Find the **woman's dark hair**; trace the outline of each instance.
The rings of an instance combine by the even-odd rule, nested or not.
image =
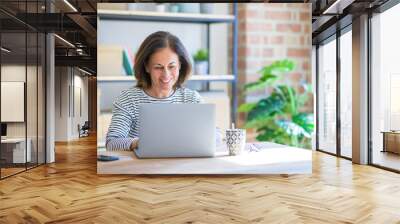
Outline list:
[[[175,36],[168,32],[162,31],[157,32],[153,33],[146,38],[140,46],[137,53],[136,53],[134,65],[135,76],[137,80],[137,87],[144,89],[150,88],[152,84],[150,74],[146,70],[146,66],[148,63],[152,54],[153,54],[159,50],[168,47],[177,54],[179,59],[180,65],[179,76],[174,88],[180,87],[185,82],[189,75],[192,67],[189,59],[188,54],[184,46],[179,39]]]

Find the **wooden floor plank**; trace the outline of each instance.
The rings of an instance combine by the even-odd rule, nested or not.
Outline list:
[[[157,176],[141,175],[137,176],[127,175],[96,175],[96,137],[88,137],[75,142],[56,144],[56,163],[42,166],[0,181],[0,223],[153,223],[400,223],[400,175],[369,166],[354,165],[349,161],[318,152],[313,152],[313,175],[242,175],[224,176],[200,175]]]

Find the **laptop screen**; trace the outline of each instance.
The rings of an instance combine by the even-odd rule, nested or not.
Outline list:
[[[1,123],[1,136],[7,136],[7,124],[3,123]]]

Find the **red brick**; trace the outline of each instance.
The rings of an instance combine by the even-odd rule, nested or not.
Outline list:
[[[273,44],[282,44],[283,42],[283,36],[274,36],[270,38],[270,43]]]
[[[309,12],[300,12],[299,18],[300,16],[300,21],[310,21],[311,23],[311,16]]]
[[[242,33],[238,35],[240,36],[238,38],[239,46],[241,44],[245,44],[247,39],[248,39],[246,35],[245,36],[244,33]],[[242,34],[243,34],[244,35],[240,35]]]
[[[271,24],[257,23],[247,23],[244,30],[245,32],[249,32],[266,31],[272,31],[272,26]]]
[[[238,52],[239,55],[242,56],[249,57],[247,56],[252,56],[259,57],[261,53],[260,54],[260,49],[258,48],[243,47],[239,47]]]
[[[307,60],[305,63],[304,61],[302,66],[303,70],[309,70],[310,68],[310,64]]]
[[[245,19],[247,15],[247,10],[242,8],[243,9],[239,9],[238,12],[238,16],[239,20]]]
[[[302,74],[298,72],[294,72],[294,73],[289,74],[290,80],[294,82],[295,83],[299,83],[302,78]]]
[[[247,24],[244,22],[239,22],[238,31],[240,32],[238,33],[245,32],[247,27],[246,28]]]
[[[291,18],[291,12],[283,11],[268,11],[266,12],[265,13],[265,17],[266,19],[279,20],[290,20]]]
[[[287,4],[287,8],[296,8],[301,9],[305,7],[305,4],[309,4],[307,3],[289,3],[291,4]]]
[[[238,60],[239,70],[240,75],[239,80],[239,86],[249,82],[256,81],[259,77],[258,71],[263,67],[279,59],[288,57],[294,59],[298,65],[296,71],[288,75],[285,81],[293,85],[297,88],[299,80],[311,80],[311,63],[310,59],[311,53],[310,45],[311,37],[311,15],[308,10],[310,9],[309,5],[301,4],[250,3],[239,3],[239,10],[246,10],[240,14],[247,17],[239,19],[239,44],[240,52]],[[266,91],[253,93],[254,95],[240,99],[243,102],[248,102],[265,96]],[[313,105],[311,101],[311,105],[307,105],[301,110],[309,111],[313,109]],[[263,18],[256,19],[257,14]]]
[[[312,25],[308,24],[303,26],[304,30],[303,28],[305,34],[309,34],[310,32],[310,26]]]
[[[246,48],[244,47],[239,47],[238,50],[238,55],[241,56],[245,56],[246,54]]]
[[[300,44],[303,45],[304,45],[305,41],[304,37],[302,35],[300,38]]]
[[[308,49],[302,49],[292,48],[288,48],[287,52],[287,56],[290,57],[309,57],[310,55],[310,50]]]
[[[242,10],[246,10],[246,4],[242,3],[238,3],[238,11]]]
[[[238,68],[241,69],[245,69],[246,67],[246,62],[245,57],[241,56],[243,55],[238,55]]]
[[[242,72],[237,73],[242,75],[238,75],[238,82],[242,83],[246,83],[247,81],[247,75],[245,75],[245,71],[240,71]]]
[[[294,32],[300,32],[301,30],[301,25],[299,24],[277,24],[276,29],[277,31],[281,32],[285,32],[289,31]]]
[[[246,12],[248,18],[258,18],[261,16],[262,10],[260,13],[260,10],[250,9]]]
[[[297,89],[296,87],[296,91],[300,94],[303,94],[305,92],[304,88],[302,88],[298,87]]]
[[[307,83],[311,83],[312,81],[312,77],[308,72],[306,75],[306,81]]]

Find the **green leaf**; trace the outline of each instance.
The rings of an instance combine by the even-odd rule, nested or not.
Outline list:
[[[257,140],[262,141],[266,141],[273,142],[281,144],[288,144],[290,138],[280,127],[272,125],[273,126],[263,128],[259,130],[260,134],[256,137]]]
[[[279,85],[276,89],[277,93],[278,92],[284,97],[286,105],[285,106],[284,111],[291,114],[297,114],[298,108],[298,103],[296,95],[296,91],[291,87],[287,85]]]
[[[309,98],[309,97],[308,93],[304,93],[302,94],[297,97],[298,107],[301,107],[305,105]]]
[[[272,121],[274,117],[267,114],[264,114],[264,116],[258,116],[257,118],[250,120],[245,123],[244,128],[257,128],[257,129],[261,128],[265,126],[270,126]]]
[[[261,69],[261,73],[263,76],[268,74],[277,75],[284,73],[290,72],[290,71],[294,70],[295,66],[295,64],[293,61],[285,59],[286,60],[277,61],[268,66],[265,66],[265,67]]]
[[[313,114],[309,113],[301,113],[297,114],[292,117],[292,121],[303,128],[306,132],[310,134],[313,132],[314,128],[314,121]]]
[[[268,75],[260,78],[259,81],[246,84],[244,87],[244,90],[247,91],[252,91],[256,90],[265,89],[266,86],[270,86],[271,85],[277,80],[277,76],[273,75]]]
[[[257,81],[258,82],[254,82],[246,84],[245,83],[244,89],[246,92],[253,91],[261,89],[264,89],[268,84],[267,82],[263,82]]]
[[[278,124],[288,135],[298,137],[303,137],[311,138],[311,137],[310,133],[309,133],[299,125],[291,121],[284,120],[280,120],[279,122],[278,120]]]
[[[251,111],[257,104],[258,103],[245,103],[239,106],[241,107],[238,108],[238,112],[246,112],[246,113]]]
[[[249,112],[248,117],[248,121],[255,119],[256,119],[261,116],[272,116],[275,114],[280,113],[285,105],[285,102],[283,98],[278,94],[274,92],[273,92],[268,98],[260,100],[254,108]]]
[[[256,90],[263,89],[267,86],[271,85],[280,78],[279,75],[283,73],[286,73],[291,71],[295,68],[295,64],[293,61],[289,60],[280,60],[282,61],[277,61],[273,63],[270,65],[264,67],[258,72],[262,74],[261,75],[261,76],[257,82],[255,82],[249,83],[244,86],[245,91],[252,91]]]

